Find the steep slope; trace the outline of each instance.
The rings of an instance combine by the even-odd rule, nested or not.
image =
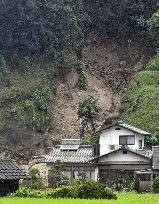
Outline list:
[[[120,103],[120,91],[124,88],[128,86],[130,81],[138,71],[142,70],[143,66],[147,63],[147,60],[149,55],[149,51],[145,46],[141,45],[139,39],[128,43],[123,42],[108,38],[107,40],[103,42],[93,35],[88,41],[87,47],[83,51],[85,60],[87,80],[88,82],[88,86],[86,91],[82,91],[77,87],[78,76],[74,69],[71,71],[63,81],[57,81],[56,85],[57,93],[55,100],[52,107],[52,111],[54,115],[53,129],[49,135],[53,139],[64,137],[79,137],[79,132],[80,122],[77,117],[77,109],[79,101],[85,97],[89,95],[93,97],[98,100],[99,105],[101,109],[100,117],[98,123],[98,127],[103,123],[105,119],[114,116],[118,116],[118,110]],[[122,75],[124,71],[127,75]]]
[[[53,84],[55,90],[55,94],[52,98],[49,108],[52,118],[51,124],[50,125],[45,132],[37,132],[36,130],[26,126],[19,125],[15,123],[8,123],[5,130],[1,135],[2,141],[10,148],[19,153],[22,153],[28,157],[32,155],[38,155],[45,154],[49,147],[56,143],[55,142],[61,138],[75,138],[79,137],[80,121],[77,116],[77,108],[80,100],[87,96],[92,96],[97,100],[101,110],[100,117],[97,122],[97,128],[108,118],[114,116],[118,116],[119,112],[118,111],[120,103],[120,94],[121,90],[129,85],[130,81],[138,71],[140,71],[147,62],[150,53],[149,49],[140,43],[140,39],[135,38],[135,40],[128,41],[120,40],[113,38],[108,38],[104,41],[102,41],[93,33],[88,40],[87,45],[83,51],[84,59],[86,70],[85,72],[88,85],[86,90],[80,90],[77,82],[79,77],[74,66],[70,70],[63,78],[56,78]]]

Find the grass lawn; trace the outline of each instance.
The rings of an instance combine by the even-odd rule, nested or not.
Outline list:
[[[120,193],[119,195],[118,193],[118,198],[115,202],[115,200],[82,200],[76,199],[78,200],[72,199],[35,199],[27,198],[29,199],[23,198],[0,198],[0,204],[159,204],[159,194],[142,194],[124,193]]]

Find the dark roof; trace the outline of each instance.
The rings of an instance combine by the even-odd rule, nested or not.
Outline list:
[[[97,161],[101,158],[109,155],[117,152],[121,150],[126,150],[135,154],[144,158],[145,158],[150,161],[150,156],[144,155],[143,156],[143,152],[141,153],[140,151],[142,150],[138,151],[140,150],[133,150],[125,146],[122,147],[116,150],[110,152],[106,154],[100,156],[93,159],[92,161],[96,162]]]
[[[16,180],[29,178],[29,177],[26,172],[22,170],[16,162],[12,160],[0,160],[0,180]]]
[[[99,130],[98,132],[97,130],[97,134],[99,131],[99,133],[103,131],[104,130],[108,129],[115,126],[123,127],[124,128],[132,131],[142,135],[151,135],[151,134],[145,131],[130,125],[120,121],[118,122],[117,122],[111,125],[109,124],[110,125],[106,124],[103,124]]]
[[[78,149],[76,150],[61,150],[59,146],[54,147],[50,153],[45,159],[44,162],[48,163],[50,162],[54,162],[58,160],[60,160],[66,163],[86,163],[93,159],[93,147],[90,145],[80,145]]]

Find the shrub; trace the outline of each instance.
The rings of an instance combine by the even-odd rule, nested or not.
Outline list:
[[[29,173],[29,174],[31,178],[27,180],[23,180],[22,184],[21,185],[22,187],[26,187],[21,191],[24,191],[25,192],[27,188],[30,189],[34,189],[39,190],[37,189],[42,189],[44,188],[44,184],[43,184],[41,176],[40,178],[40,173],[38,169],[34,168],[30,170]],[[30,192],[29,193],[30,195]]]
[[[155,71],[159,71],[159,51],[157,51],[156,55],[153,56],[150,60],[146,67],[147,70]]]
[[[30,188],[24,187],[20,188],[13,194],[13,196],[18,197],[27,198],[25,197],[32,198],[54,198],[54,193],[52,189],[40,190],[34,190]]]
[[[117,199],[117,196],[111,190],[107,188],[102,184],[99,183],[92,180],[82,181],[83,180],[79,180],[68,186],[62,186],[55,189],[37,190],[33,190],[30,188],[23,187],[16,191],[16,193],[12,196],[19,197],[25,197],[44,198],[71,198],[90,199]]]
[[[63,186],[59,188],[57,188],[55,189],[53,195],[54,193],[54,197],[57,198],[75,198],[76,196],[75,197],[75,192],[72,186]]]
[[[92,180],[87,180],[83,181],[79,181],[75,182],[74,186],[76,187],[72,189],[77,189],[75,190],[76,192],[76,196],[77,198],[86,199],[117,199],[116,195],[109,189],[105,187],[106,186],[102,184],[94,181]]]
[[[111,189],[119,192],[122,191],[123,191],[123,187],[122,183],[117,180],[116,180],[112,182]]]
[[[31,189],[26,187],[21,187],[23,188],[19,188],[14,194],[15,197],[21,197],[25,198],[26,197],[30,197],[30,195],[32,191]]]
[[[159,193],[159,176],[157,177],[156,177],[153,183],[153,190],[155,193]]]

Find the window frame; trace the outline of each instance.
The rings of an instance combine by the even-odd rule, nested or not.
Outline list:
[[[119,145],[135,145],[135,135],[119,135]],[[126,144],[121,144],[121,142],[120,138],[124,138],[125,136],[126,140]],[[131,137],[132,138],[133,137],[134,142],[132,143],[128,143],[128,138]]]
[[[138,140],[139,143],[139,149],[143,149],[143,140],[142,139]],[[141,144],[140,144],[141,141]],[[141,146],[140,146],[141,145]]]

